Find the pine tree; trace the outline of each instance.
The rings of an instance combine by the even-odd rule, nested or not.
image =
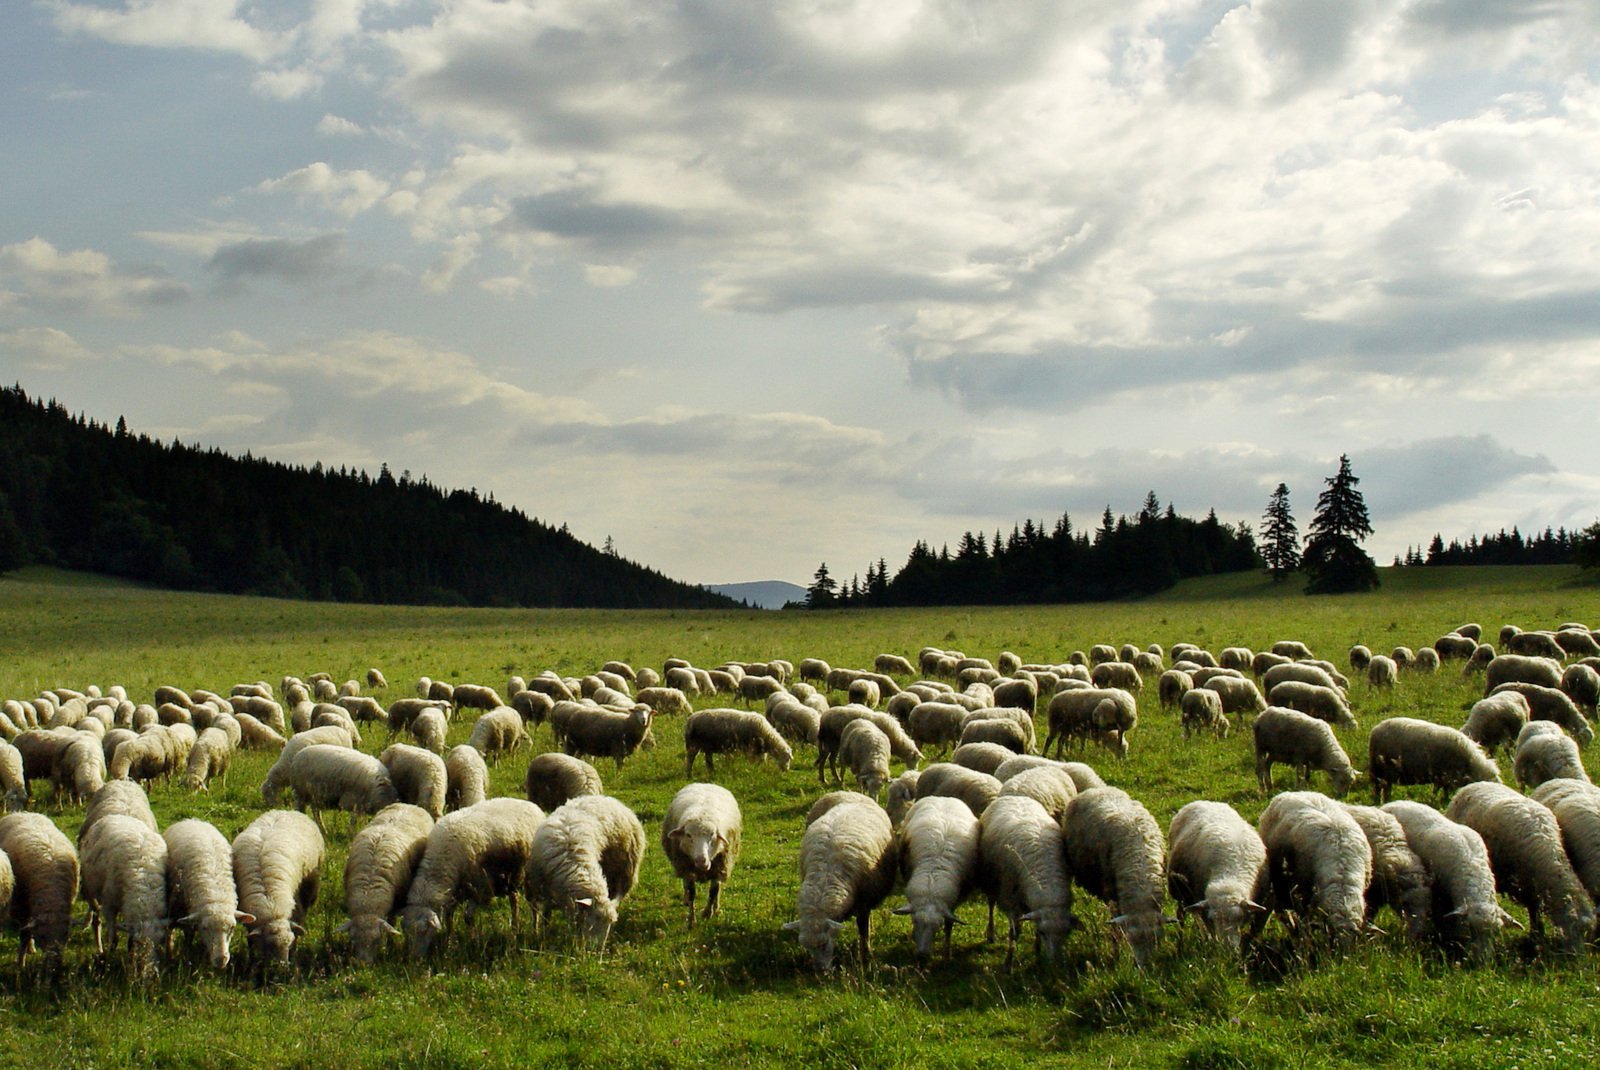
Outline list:
[[[819,565],[814,575],[813,582],[807,590],[806,607],[813,609],[833,607],[837,600],[836,593],[839,585],[830,575],[825,561]]]
[[[1376,588],[1380,584],[1375,563],[1358,545],[1373,532],[1363,496],[1355,489],[1360,480],[1351,473],[1348,455],[1341,455],[1339,469],[1336,475],[1325,480],[1327,487],[1318,498],[1317,513],[1311,523],[1302,566],[1308,577],[1307,594],[1352,592]]]
[[[1261,525],[1262,553],[1275,582],[1280,582],[1300,565],[1299,536],[1295,520],[1290,510],[1289,492],[1285,483],[1280,482],[1271,496]]]
[[[1600,519],[1572,535],[1572,560],[1584,570],[1593,570],[1600,569]]]

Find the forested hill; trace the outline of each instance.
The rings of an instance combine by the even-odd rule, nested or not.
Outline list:
[[[31,562],[99,572],[182,589],[387,603],[573,607],[728,607],[733,601],[584,544],[568,533],[470,491],[445,491],[423,480],[314,466],[310,469],[152,439],[70,414],[59,403],[34,401],[19,386],[0,390],[0,572]]]

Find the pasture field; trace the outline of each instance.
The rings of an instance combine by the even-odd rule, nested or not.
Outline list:
[[[880,909],[873,917],[874,964],[818,979],[783,922],[793,916],[802,815],[821,790],[803,746],[790,772],[735,759],[719,762],[716,778],[742,801],[745,847],[718,916],[691,933],[657,839],[664,806],[684,780],[681,722],[657,718],[657,749],[639,754],[620,771],[597,762],[608,790],[637,810],[652,844],[604,957],[578,954],[566,921],[514,933],[502,901],[425,965],[397,950],[374,968],[352,965],[332,929],[343,919],[341,878],[348,833],[343,815],[329,815],[329,864],[292,974],[268,984],[174,965],[148,987],[93,959],[89,934],[75,933],[60,984],[20,984],[11,933],[0,937],[0,999],[8,1007],[0,1065],[24,1067],[455,1067],[560,1065],[590,1067],[807,1066],[840,1068],[1074,1066],[1268,1067],[1387,1065],[1564,1067],[1600,1064],[1600,952],[1566,960],[1509,932],[1494,963],[1467,969],[1406,944],[1389,914],[1378,919],[1391,931],[1344,955],[1296,955],[1276,921],[1243,965],[1220,954],[1193,923],[1167,938],[1143,974],[1107,938],[1105,909],[1080,891],[1074,905],[1086,928],[1069,939],[1059,966],[1037,966],[1026,932],[1013,973],[1000,972],[1005,944],[984,945],[982,901],[964,906],[953,959],[919,966],[911,955],[909,922]],[[1350,644],[1422,646],[1464,621],[1549,628],[1569,619],[1600,623],[1600,589],[1565,568],[1383,570],[1385,587],[1371,594],[1310,599],[1256,575],[1209,578],[1144,601],[1103,605],[802,613],[515,611],[330,605],[160,592],[35,569],[0,577],[0,697],[30,697],[45,687],[121,683],[141,702],[161,683],[225,691],[234,683],[326,670],[342,681],[379,666],[392,684],[380,702],[410,694],[418,675],[503,686],[509,673],[581,675],[611,658],[658,667],[671,655],[708,667],[729,659],[822,657],[834,665],[870,667],[873,655],[936,645],[990,658],[1010,649],[1027,661],[1057,661],[1096,642],[1266,646],[1297,637],[1340,665]],[[1126,763],[1097,750],[1082,757],[1149,807],[1163,828],[1180,805],[1199,797],[1228,801],[1253,822],[1265,803],[1255,784],[1247,718],[1227,740],[1184,739],[1173,714],[1160,711],[1150,683]],[[1362,725],[1342,740],[1360,769],[1371,724],[1397,714],[1459,725],[1479,687],[1448,664],[1438,676],[1406,676],[1394,693],[1378,694],[1354,680],[1350,698]],[[189,815],[213,821],[230,839],[262,809],[258,787],[273,756],[241,752],[226,782],[198,796],[171,783],[151,792],[162,825]],[[532,746],[492,769],[493,794],[519,794],[527,757],[551,746],[548,728],[537,729]],[[82,808],[56,806],[41,787],[34,803],[74,836]],[[378,752],[385,734],[368,727],[364,750]],[[470,717],[451,726],[452,745],[469,735]],[[840,957],[849,964],[856,942],[846,931]],[[1430,791],[1401,788],[1400,795],[1435,802]]]

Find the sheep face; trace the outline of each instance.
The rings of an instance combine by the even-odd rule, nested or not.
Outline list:
[[[688,859],[697,877],[704,879],[709,878],[714,862],[726,849],[728,845],[726,838],[707,822],[699,819],[692,819],[670,832],[669,836],[678,851]]]
[[[1187,908],[1197,913],[1207,928],[1230,952],[1237,953],[1241,950],[1244,931],[1247,923],[1253,923],[1253,914],[1265,912],[1265,908],[1246,900],[1242,901],[1229,899],[1218,902],[1202,901]]]
[[[958,923],[959,919],[946,904],[925,903],[913,910],[909,906],[898,908],[896,912],[910,913],[912,917],[912,933],[915,955],[924,960],[932,956],[936,939],[947,923]]]
[[[303,927],[286,919],[278,919],[263,924],[247,927],[247,940],[253,955],[264,961],[275,961],[286,964],[297,936],[304,933]]]
[[[1110,920],[1113,931],[1128,943],[1138,967],[1142,969],[1146,966],[1160,938],[1165,920],[1158,910],[1144,910],[1117,916]]]
[[[376,961],[379,952],[385,945],[389,935],[402,935],[401,931],[379,915],[364,915],[349,920],[337,927],[336,931],[349,935],[351,942],[352,953],[359,962],[370,965]]]
[[[610,932],[619,917],[616,905],[608,900],[583,899],[574,900],[574,917],[579,931],[591,950],[597,953],[603,951],[608,940]]]
[[[821,975],[832,971],[837,934],[843,926],[840,922],[824,918],[807,918],[784,923],[784,929],[797,932],[800,944],[810,953],[813,969]]]
[[[1066,907],[1046,907],[1020,915],[1018,921],[1035,923],[1042,954],[1046,959],[1054,960],[1059,958],[1062,941],[1081,923]]]
[[[201,947],[210,966],[219,970],[227,967],[231,960],[231,939],[236,923],[254,924],[255,916],[241,912],[230,914],[208,912],[203,914],[191,914],[173,921],[173,925],[191,930]]]
[[[437,912],[427,907],[412,907],[408,906],[403,914],[402,924],[414,958],[426,958],[432,951],[435,943],[443,932],[443,921]]]

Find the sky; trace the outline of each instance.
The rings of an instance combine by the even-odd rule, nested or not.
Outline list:
[[[896,570],[917,538],[937,544],[1070,512],[1079,528],[1138,509],[1149,490],[1184,514],[1255,524],[1281,481],[1303,533],[1341,454],[1348,455],[1377,529],[1366,547],[1380,563],[1433,536],[1591,524],[1600,514],[1600,0],[649,0],[20,0],[0,14],[0,379],[135,431],[303,464],[380,467],[482,492],[688,582],[807,581],[820,562],[845,578],[883,557]]]

